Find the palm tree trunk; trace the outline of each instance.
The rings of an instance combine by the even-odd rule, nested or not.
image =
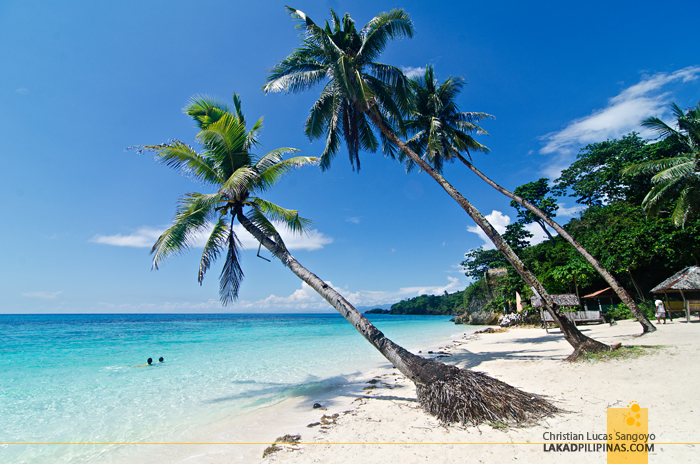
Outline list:
[[[637,284],[630,269],[628,269],[628,272],[630,276],[631,281],[637,292],[637,293],[642,301],[646,302],[645,296],[644,295]]]
[[[556,322],[565,338],[574,348],[574,357],[585,351],[592,352],[596,351],[609,350],[609,346],[586,336],[567,318],[538,280],[526,267],[501,236],[482,214],[459,192],[435,170],[430,167],[427,163],[404,143],[391,131],[385,126],[383,122],[371,108],[367,113],[370,118],[382,132],[441,186],[468,214],[486,234],[496,247],[513,266],[526,283],[533,288],[541,298],[545,307]]]
[[[550,241],[551,241],[554,239],[550,232],[548,231],[544,222],[542,221],[536,221],[538,225],[542,228],[545,233]]]
[[[552,228],[578,251],[588,262],[605,280],[611,287],[626,306],[630,309],[642,326],[643,330],[643,334],[652,332],[657,329],[646,317],[636,304],[633,299],[629,294],[618,282],[613,275],[608,272],[598,261],[561,226],[550,218],[541,210],[524,199],[502,187],[486,176],[462,156],[457,154],[458,158],[471,170],[479,177],[501,193],[531,211]]]
[[[280,237],[276,235],[273,240],[267,236],[239,211],[237,218],[246,230],[296,275],[310,286],[356,328],[358,332],[403,374],[416,384],[419,403],[425,410],[443,422],[458,422],[476,425],[485,421],[518,422],[551,414],[559,410],[539,396],[524,392],[482,373],[465,370],[414,355],[389,339],[369,321],[341,295],[317,276],[304,267],[289,253]]]

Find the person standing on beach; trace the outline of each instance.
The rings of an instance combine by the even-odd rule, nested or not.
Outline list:
[[[662,300],[658,299],[656,301],[655,299],[656,312],[657,324],[660,324],[660,319],[663,318],[663,322],[665,325],[666,321],[666,312],[664,304]]]

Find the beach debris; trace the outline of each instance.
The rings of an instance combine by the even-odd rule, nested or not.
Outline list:
[[[275,443],[265,449],[262,456],[264,458],[276,452],[283,450],[284,448],[277,445],[290,445],[299,443],[301,440],[301,435],[295,435],[285,434],[284,436],[278,437],[275,441]],[[299,449],[297,448],[290,448],[293,449]]]
[[[362,389],[364,390],[370,390],[375,389],[378,387],[375,385],[369,385],[371,386],[367,386]]]
[[[274,453],[282,450],[282,448],[273,444],[265,449],[263,452],[262,458],[266,458],[268,456]]]
[[[319,403],[314,403],[313,405],[313,409],[327,410],[327,408],[326,408]]]
[[[325,426],[332,425],[336,424],[337,418],[338,420],[339,414],[337,413],[334,414],[329,416],[324,414],[321,418],[321,424]]]
[[[482,330],[474,332],[474,334],[484,334],[503,333],[508,332],[508,329],[499,327],[500,328],[496,328],[490,327],[489,328]]]
[[[366,382],[369,384],[374,384],[379,383],[381,382],[378,377],[376,377]]]
[[[310,428],[321,425],[321,423],[319,422],[314,422],[309,424],[308,423],[307,427]]]
[[[453,366],[443,364],[440,369],[444,371],[440,378],[427,385],[416,384],[419,403],[424,410],[433,415],[444,424],[458,422],[464,425],[478,425],[484,422],[523,425],[542,418],[560,410],[543,398],[520,390],[481,372],[463,370]]]
[[[285,434],[284,436],[280,437],[278,437],[275,441],[276,444],[295,444],[300,442],[301,440],[301,435],[297,434],[295,435]]]

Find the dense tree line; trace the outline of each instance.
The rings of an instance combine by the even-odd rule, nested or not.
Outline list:
[[[391,306],[390,314],[411,315],[456,315],[462,308],[464,303],[463,290],[450,294],[446,292],[442,295],[422,295],[412,298],[403,300]]]
[[[691,210],[682,228],[674,221],[675,198],[665,198],[650,212],[647,195],[654,188],[658,178],[653,172],[634,168],[650,164],[662,164],[667,160],[677,158],[685,149],[677,137],[667,137],[656,142],[642,139],[636,132],[621,138],[588,145],[581,150],[577,158],[550,187],[546,178],[517,187],[516,192],[533,203],[552,207],[552,196],[570,196],[587,209],[564,226],[565,230],[615,276],[628,291],[643,298],[650,298],[649,290],[669,276],[687,266],[700,264],[700,219]],[[606,282],[581,257],[570,244],[557,235],[535,246],[527,246],[528,233],[522,226],[535,220],[518,208],[518,222],[509,225],[504,237],[551,293],[586,293],[607,287]],[[463,263],[467,275],[479,279],[488,268],[511,267],[497,251],[479,249],[468,252]],[[504,285],[504,295],[513,302],[517,291],[526,296],[533,294],[513,270],[509,268],[509,276]]]

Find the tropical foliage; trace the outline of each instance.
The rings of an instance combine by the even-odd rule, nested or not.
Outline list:
[[[424,76],[410,80],[411,99],[405,121],[405,125],[408,132],[415,135],[407,141],[408,146],[423,157],[436,171],[442,172],[444,161],[451,161],[462,153],[479,152],[488,153],[488,148],[475,140],[470,134],[489,134],[476,123],[494,116],[478,112],[460,112],[455,100],[464,85],[464,79],[460,77],[449,77],[443,82],[438,84],[432,65],[427,65]],[[400,159],[405,162],[408,170],[412,170],[416,164],[402,152]]]
[[[462,309],[464,300],[463,296],[463,292],[455,292],[450,294],[446,292],[442,295],[423,295],[403,300],[392,305],[390,312],[391,314],[420,315],[455,315]]]
[[[644,174],[634,177],[624,174],[625,168],[639,163],[643,158],[662,158],[672,152],[675,142],[668,139],[652,144],[633,133],[618,139],[590,145],[581,150],[577,160],[563,172],[557,183],[559,195],[569,193],[589,207],[563,227],[604,266],[614,274],[627,291],[641,298],[650,298],[649,290],[675,272],[689,265],[700,265],[700,219],[689,217],[684,228],[676,227],[670,211],[649,218],[643,209],[644,194],[640,195],[637,188],[652,187],[652,175]],[[518,254],[552,293],[574,293],[577,288],[582,295],[610,286],[586,264],[569,244],[558,235],[551,240],[523,248]],[[467,275],[477,279],[489,268],[504,267],[503,259],[491,250],[476,249],[466,253],[464,263]],[[529,296],[532,290],[511,270],[508,281],[515,281],[503,292],[512,303],[515,299],[515,291]],[[618,313],[629,315],[628,310]]]
[[[266,93],[283,91],[295,93],[311,89],[326,81],[320,96],[311,109],[304,127],[305,134],[312,140],[325,137],[325,148],[321,156],[320,167],[325,170],[329,168],[344,138],[351,164],[359,171],[360,167],[359,151],[375,152],[380,146],[366,113],[370,110],[388,126],[395,122],[401,123],[401,113],[406,107],[408,100],[408,81],[399,68],[376,61],[390,40],[413,36],[413,25],[407,13],[400,9],[377,15],[358,31],[354,21],[347,13],[342,19],[331,8],[331,20],[322,27],[317,25],[302,11],[287,6],[290,15],[299,21],[304,37],[301,46],[271,69],[262,90]],[[393,156],[396,148],[381,134],[383,151],[386,155]]]
[[[643,120],[642,125],[651,129],[674,144],[678,151],[671,157],[648,161],[628,167],[625,171],[629,175],[642,174],[655,174],[651,179],[653,186],[648,192],[643,201],[644,208],[651,216],[659,216],[671,203],[671,218],[676,226],[685,226],[689,218],[697,216],[700,211],[700,103],[686,113],[674,103],[670,106],[677,123],[677,129],[670,126],[657,117],[653,117]]]
[[[213,190],[209,193],[188,193],[180,199],[172,225],[161,234],[152,248],[153,266],[156,270],[167,258],[185,252],[203,235],[208,235],[199,264],[198,280],[201,284],[208,270],[220,256],[225,255],[223,267],[220,276],[220,299],[225,306],[237,299],[243,275],[240,263],[240,241],[234,228],[237,215],[242,213],[268,236],[280,237],[274,223],[281,223],[297,234],[303,232],[311,222],[299,216],[298,211],[283,208],[256,195],[264,193],[293,168],[316,162],[314,158],[303,156],[283,159],[285,154],[298,152],[291,148],[280,148],[257,157],[250,150],[259,145],[258,138],[262,128],[262,117],[248,131],[238,95],[233,95],[234,110],[206,96],[194,97],[183,110],[192,117],[199,129],[196,140],[201,146],[200,151],[178,140],[171,140],[163,144],[140,146],[140,151],[153,151],[157,161],[190,177]]]
[[[328,81],[307,120],[306,133],[312,140],[326,133],[326,145],[321,162],[323,168],[328,168],[332,156],[338,149],[341,137],[345,138],[352,166],[359,162],[359,141],[365,140],[364,148],[373,151],[377,145],[371,143],[371,127],[364,117],[369,118],[382,137],[385,154],[393,156],[394,144],[444,189],[478,225],[524,279],[537,290],[568,342],[577,350],[585,346],[587,350],[610,349],[607,345],[593,340],[581,333],[571,321],[564,317],[543,286],[525,266],[496,230],[476,208],[435,169],[398,137],[390,123],[398,123],[399,133],[403,133],[404,124],[401,117],[408,107],[406,78],[398,68],[368,61],[379,55],[388,41],[401,36],[412,36],[413,27],[408,15],[401,10],[393,10],[376,16],[358,33],[351,18],[346,14],[343,21],[331,10],[332,22],[322,29],[302,12],[292,8],[288,8],[293,17],[301,21],[300,29],[305,33],[302,45],[272,69],[263,90],[295,92],[313,87],[324,79]],[[375,70],[374,75],[364,72],[365,67]],[[343,123],[343,132],[338,129],[341,119]],[[366,130],[360,128],[366,123]]]
[[[550,189],[548,185],[549,178],[541,178],[536,181],[527,183],[520,186],[515,189],[514,193],[538,208],[550,218],[554,218],[559,207],[554,197],[550,196]],[[517,212],[518,222],[523,225],[534,223],[538,224],[546,234],[550,240],[553,238],[551,234],[547,229],[545,221],[526,208],[516,201],[511,201],[511,205]]]

